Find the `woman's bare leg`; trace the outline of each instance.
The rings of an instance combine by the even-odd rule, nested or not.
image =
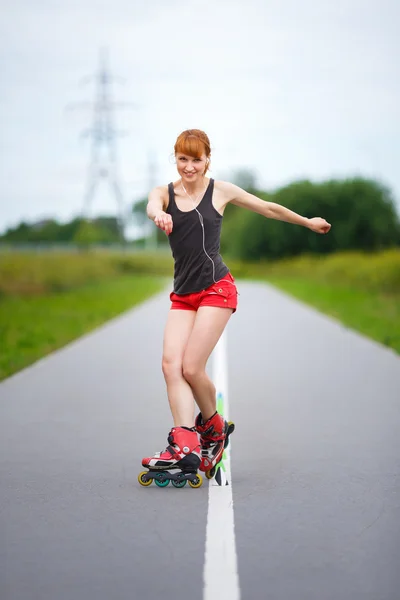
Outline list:
[[[180,426],[193,427],[194,423],[194,397],[190,386],[184,377],[182,368],[184,352],[195,322],[197,312],[188,310],[178,310],[174,309],[169,311],[164,334],[162,368],[167,387],[168,398],[173,418],[174,426]]]
[[[183,376],[190,386],[204,420],[208,419],[216,412],[216,390],[214,385],[206,373],[206,364],[208,359],[224,330],[233,311],[231,309],[205,306],[199,308],[192,328],[189,336],[185,344],[183,359]]]

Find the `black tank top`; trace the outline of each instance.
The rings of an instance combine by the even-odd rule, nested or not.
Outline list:
[[[212,203],[212,198],[214,186],[214,180],[210,179],[209,184],[201,201],[197,206],[197,211],[193,209],[187,212],[181,211],[176,205],[173,183],[168,184],[169,202],[166,212],[172,216],[173,224],[173,231],[168,237],[174,260],[174,293],[183,294],[198,292],[205,289],[226,275],[229,270],[222,260],[220,253],[220,235],[223,216],[215,209]],[[204,246],[203,248],[203,229],[198,211],[202,217],[204,228]],[[205,253],[204,248],[210,257],[209,259]]]

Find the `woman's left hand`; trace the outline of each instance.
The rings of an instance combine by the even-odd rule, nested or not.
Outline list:
[[[328,233],[331,228],[331,224],[328,223],[325,219],[318,217],[313,217],[315,218],[308,219],[308,228],[317,233],[324,234]]]

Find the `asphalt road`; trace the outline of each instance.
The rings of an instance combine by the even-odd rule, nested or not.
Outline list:
[[[232,317],[227,332],[230,417],[237,423],[231,446],[232,483],[239,580],[242,600],[397,600],[400,596],[400,357],[265,285],[240,283],[239,311]],[[142,487],[136,481],[142,456],[164,448],[171,423],[160,366],[163,327],[169,306],[167,291],[0,384],[0,600],[178,600],[203,598],[203,572],[209,486],[193,489]]]

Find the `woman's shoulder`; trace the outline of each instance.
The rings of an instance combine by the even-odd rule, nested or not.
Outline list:
[[[150,193],[152,194],[156,194],[158,195],[168,193],[168,184],[165,185],[160,185],[153,188],[152,189]]]
[[[165,184],[167,185],[160,185],[155,187],[150,191],[149,195],[149,199],[156,198],[160,198],[164,200],[168,200],[169,193],[168,188],[169,184]]]
[[[240,188],[234,184],[227,181],[219,180],[215,180],[214,183],[214,189],[218,192],[222,194],[227,197],[228,201],[232,199],[236,196],[237,192]]]

